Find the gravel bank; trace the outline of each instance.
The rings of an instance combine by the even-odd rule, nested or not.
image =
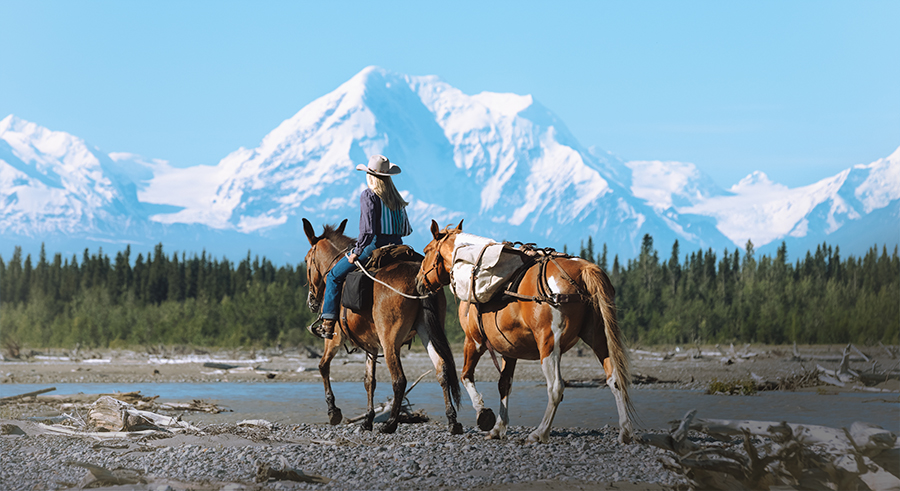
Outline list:
[[[463,435],[450,435],[443,423],[443,414],[432,414],[432,423],[401,426],[395,435],[363,431],[356,425],[275,425],[271,428],[249,428],[226,424],[201,426],[202,434],[105,441],[48,434],[27,418],[46,412],[40,404],[6,406],[0,413],[0,423],[22,428],[24,436],[7,426],[0,439],[0,490],[60,489],[78,487],[89,471],[70,462],[82,462],[109,469],[126,468],[143,483],[112,485],[99,489],[136,490],[344,489],[353,490],[410,489],[556,490],[673,489],[682,483],[676,475],[663,469],[657,460],[661,451],[635,444],[617,444],[618,428],[554,428],[548,445],[523,444],[532,427],[512,426],[506,441],[487,441],[481,432],[468,426]],[[270,384],[320,381],[316,359],[306,351],[216,352],[188,352],[156,354],[116,351],[77,354],[56,350],[17,360],[0,361],[0,396],[14,395],[9,384],[101,383],[178,382],[249,382]],[[632,373],[661,387],[705,389],[712,380],[749,379],[752,373],[770,381],[808,370],[820,363],[835,369],[843,346],[799,347],[803,360],[792,359],[792,347],[743,347],[731,358],[717,347],[694,348],[698,357],[672,347],[632,351]],[[288,481],[254,482],[259,463],[281,468],[282,457],[289,467],[333,479],[325,485]],[[560,367],[565,380],[589,380],[603,377],[598,360],[575,349],[565,354]],[[362,354],[341,354],[332,364],[333,381],[362,382],[364,369]],[[402,361],[409,380],[432,368],[426,353],[416,349],[404,352]],[[475,373],[482,392],[489,394],[496,390],[497,371],[486,356]],[[516,381],[544,381],[539,362],[524,360],[517,365]],[[888,367],[897,362],[884,350],[869,347],[870,363],[854,362],[853,368]],[[383,365],[377,372],[380,384],[391,380]],[[229,369],[210,367],[208,363],[236,365]]]
[[[145,483],[109,487],[105,489],[175,490],[184,489],[270,489],[274,490],[325,489],[379,490],[384,489],[520,489],[527,484],[528,489],[670,489],[679,482],[675,475],[663,469],[656,459],[660,451],[648,446],[617,444],[618,429],[605,427],[599,429],[571,428],[554,430],[549,445],[523,444],[531,428],[512,426],[507,441],[487,441],[480,432],[470,429],[462,435],[450,435],[442,425],[436,423],[401,425],[396,434],[388,435],[363,431],[355,425],[333,427],[316,425],[264,428],[215,425],[203,428],[205,434],[181,435],[163,439],[150,438],[102,441],[42,434],[35,424],[22,421],[2,421],[19,425],[28,435],[0,436],[0,482],[4,490],[62,489],[77,486],[88,473],[84,468],[67,464],[71,461],[86,462],[112,470],[118,468],[132,469]],[[258,464],[265,463],[280,469],[282,458],[291,467],[332,479],[328,484],[299,483],[291,481],[255,482]]]

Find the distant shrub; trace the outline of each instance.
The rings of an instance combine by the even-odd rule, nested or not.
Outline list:
[[[728,381],[720,381],[715,377],[710,383],[705,393],[709,394],[736,395],[753,395],[757,393],[757,388],[755,382],[751,380],[746,380],[736,379]]]

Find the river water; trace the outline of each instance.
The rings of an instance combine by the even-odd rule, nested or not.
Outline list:
[[[745,419],[847,427],[856,421],[872,423],[895,432],[900,432],[900,399],[896,393],[842,393],[827,395],[814,392],[764,392],[751,396],[707,395],[699,390],[632,388],[632,396],[639,420],[635,426],[646,429],[668,429],[670,421],[679,420],[691,409],[698,409],[697,417],[708,419]],[[55,384],[56,390],[48,394],[91,394],[138,391],[147,396],[159,395],[158,401],[188,402],[198,398],[233,410],[219,414],[189,413],[183,418],[195,424],[240,421],[246,419],[263,419],[284,424],[311,423],[326,423],[327,417],[322,384],[308,383],[181,383]],[[618,425],[614,399],[607,388],[567,388],[553,426],[595,428]],[[536,382],[521,382],[514,385],[510,400],[510,425],[536,426],[543,415],[547,400],[546,385]],[[442,390],[436,382],[422,380],[407,397],[414,410],[425,410],[433,420],[445,421]],[[366,403],[365,390],[361,382],[334,382],[333,387],[337,403],[346,418],[364,414]],[[46,384],[2,384],[0,388],[0,396],[14,395],[46,388]],[[483,383],[478,385],[487,405],[497,411],[498,402],[495,383]],[[459,419],[467,428],[475,425],[475,416],[464,390]],[[382,383],[376,388],[376,405],[391,396],[390,383]]]

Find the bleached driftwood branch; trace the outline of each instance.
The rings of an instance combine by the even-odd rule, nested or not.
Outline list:
[[[663,459],[665,467],[686,477],[694,489],[734,490],[739,489],[768,489],[773,486],[784,486],[819,489],[847,489],[900,490],[900,477],[896,468],[897,458],[900,454],[900,440],[888,430],[866,423],[854,423],[849,430],[815,425],[805,425],[782,422],[695,419],[696,409],[687,413],[678,427],[668,435],[650,434],[641,435],[639,442],[668,450],[674,454]],[[742,437],[743,453],[723,444],[709,444],[701,446],[687,438],[688,430],[699,431],[721,440],[737,435]]]
[[[388,398],[387,400],[374,407],[375,418],[388,414],[391,410],[393,402],[393,398]],[[419,376],[409,388],[404,392],[404,398],[406,398],[416,385],[426,376],[434,370],[428,370]],[[346,418],[346,423],[356,423],[365,419],[367,414],[364,413],[360,415],[352,418]],[[409,407],[404,405],[403,408],[408,413]]]

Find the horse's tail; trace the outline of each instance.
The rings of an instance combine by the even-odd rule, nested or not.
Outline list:
[[[629,389],[632,379],[629,366],[629,354],[617,321],[617,316],[614,298],[615,290],[608,277],[599,267],[594,264],[590,264],[582,270],[581,278],[590,296],[590,302],[594,310],[602,320],[604,326],[609,356],[612,361],[614,374],[606,374],[615,377],[615,381],[622,394],[628,413],[634,417],[635,411],[629,393]]]
[[[440,316],[439,300],[444,300],[442,290],[436,294],[430,295],[422,301],[424,313],[424,321],[429,331],[429,338],[435,351],[443,362],[444,369],[442,374],[438,374],[449,388],[455,407],[459,407],[461,398],[460,391],[460,384],[453,355],[445,332],[443,320]]]

